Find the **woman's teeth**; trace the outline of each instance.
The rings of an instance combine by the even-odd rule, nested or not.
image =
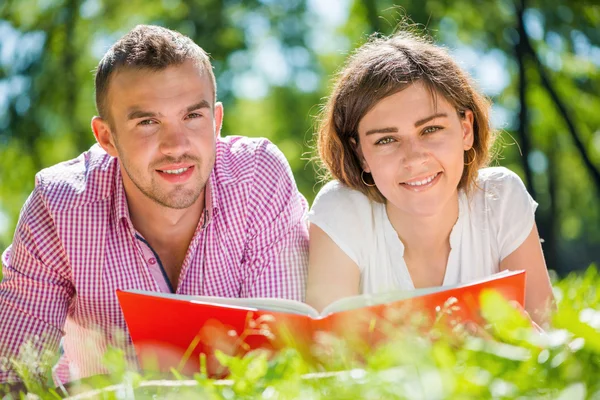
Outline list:
[[[437,173],[423,180],[414,182],[405,182],[406,185],[413,186],[421,186],[429,183],[434,179],[436,178],[439,173]]]

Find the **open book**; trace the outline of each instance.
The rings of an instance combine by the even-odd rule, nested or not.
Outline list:
[[[483,279],[459,285],[355,296],[334,301],[320,313],[305,303],[291,300],[271,298],[228,298],[160,293],[135,290],[116,291],[133,342],[142,366],[149,364],[144,360],[148,355],[158,362],[159,369],[165,370],[173,366],[187,372],[198,371],[199,354],[205,353],[210,366],[216,363],[213,356],[214,350],[218,349],[229,354],[239,354],[256,348],[277,349],[291,345],[307,351],[317,331],[327,331],[345,337],[351,334],[372,341],[377,334],[376,325],[405,322],[409,315],[421,313],[434,319],[452,298],[452,319],[457,322],[469,320],[479,321],[479,296],[482,291],[488,289],[496,290],[508,300],[515,301],[523,306],[525,295],[525,271],[504,271]]]

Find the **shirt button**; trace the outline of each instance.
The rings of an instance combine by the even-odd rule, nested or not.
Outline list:
[[[148,260],[149,264],[153,265],[156,264],[156,260],[155,258],[151,258]]]

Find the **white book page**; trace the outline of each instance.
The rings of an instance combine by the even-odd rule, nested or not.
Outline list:
[[[522,271],[515,271],[505,270],[484,278],[466,283],[462,283],[453,285],[414,289],[409,291],[396,291],[374,294],[366,294],[348,297],[337,300],[330,304],[321,312],[320,316],[326,316],[332,313],[352,310],[364,307],[394,302],[402,300],[426,295],[456,288],[469,286],[497,279],[501,277],[517,274]]]
[[[281,312],[302,315],[307,315],[315,318],[320,315],[315,309],[308,305],[299,301],[275,298],[230,298],[222,297],[200,296],[186,295],[156,292],[152,292],[139,290],[129,290],[128,292],[164,298],[208,304],[232,306],[233,307],[255,309],[274,312]]]

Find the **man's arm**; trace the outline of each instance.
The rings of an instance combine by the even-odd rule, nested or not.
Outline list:
[[[0,383],[19,381],[14,365],[14,360],[24,362],[27,369],[35,376],[43,375],[46,366],[38,364],[36,368],[27,364],[41,363],[48,353],[56,353],[63,330],[69,304],[75,292],[70,277],[67,257],[56,231],[53,220],[44,202],[40,189],[36,188],[25,204],[15,234],[13,244],[3,255],[3,279],[0,283]]]
[[[298,190],[290,167],[284,155],[271,142],[265,141],[260,144],[257,153],[253,187],[250,192],[248,201],[247,232],[247,240],[241,274],[244,277],[240,297],[277,297],[304,301],[308,259],[308,231],[307,220],[308,204]]]

